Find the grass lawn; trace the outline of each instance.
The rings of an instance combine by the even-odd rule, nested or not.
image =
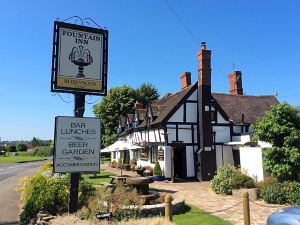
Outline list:
[[[11,163],[18,163],[29,162],[45,160],[47,159],[47,157],[31,156],[0,156],[0,164]]]
[[[232,225],[231,223],[222,219],[207,213],[204,211],[196,207],[192,206],[187,206],[187,212],[182,214],[174,215],[173,218],[173,222],[178,225],[225,225]]]
[[[86,181],[94,185],[95,185],[99,186],[97,188],[98,191],[103,193],[105,189],[105,187],[100,185],[104,183],[109,183],[111,179],[109,176],[114,175],[116,175],[115,174],[108,172],[104,171],[100,171],[100,173],[93,175],[95,174],[82,174],[82,176],[85,180]]]

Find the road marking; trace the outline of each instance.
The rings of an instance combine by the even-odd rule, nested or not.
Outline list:
[[[9,181],[17,177],[19,174],[15,175],[4,180],[0,182],[0,185]]]

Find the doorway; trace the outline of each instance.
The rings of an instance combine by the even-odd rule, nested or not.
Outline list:
[[[174,168],[174,178],[177,179],[186,179],[187,175],[186,160],[186,147],[182,145],[178,146],[173,147],[174,151],[174,164],[173,162]]]

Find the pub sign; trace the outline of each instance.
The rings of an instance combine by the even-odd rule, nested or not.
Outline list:
[[[107,91],[107,81],[108,47],[108,32],[107,30],[55,21],[54,24],[53,50],[52,61],[52,73],[51,92],[64,92],[73,93],[78,92],[93,95],[106,95]]]
[[[55,140],[54,163],[54,172],[60,173],[75,172],[100,172],[100,119],[96,118],[92,118],[84,117],[86,118],[74,117],[62,117],[60,116],[55,118]]]

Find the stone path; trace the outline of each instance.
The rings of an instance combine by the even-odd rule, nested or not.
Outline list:
[[[242,198],[237,197],[233,196],[221,196],[216,194],[210,189],[209,182],[184,182],[180,183],[162,182],[155,182],[149,185],[152,188],[160,189],[162,191],[169,192],[176,198],[185,199],[186,203],[196,206],[202,209],[207,212],[229,221],[235,225],[243,225],[243,219]],[[282,208],[282,206],[272,205],[266,204],[259,201],[250,202],[250,209],[251,225],[265,225],[268,215],[278,209]],[[116,174],[120,174],[120,170],[115,169],[110,167],[106,164],[107,165],[103,165],[101,169],[112,172]],[[123,174],[134,176],[137,174],[129,171],[123,171]]]

